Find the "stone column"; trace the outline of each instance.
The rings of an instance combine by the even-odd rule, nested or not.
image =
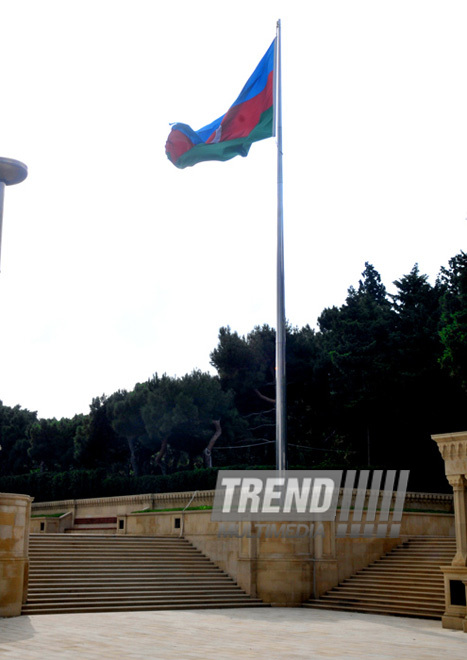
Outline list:
[[[467,478],[463,475],[459,474],[457,475],[448,475],[448,480],[453,489],[453,494],[455,517],[456,549],[456,554],[452,562],[452,566],[458,566],[467,567]]]
[[[22,603],[26,601],[27,596],[28,574],[29,562],[28,558],[29,538],[29,529],[32,498],[26,495],[0,493],[0,617],[6,617],[17,616],[21,614]]]
[[[446,611],[442,619],[443,627],[467,631],[467,432],[436,435],[431,437],[437,444],[445,463],[445,473],[454,493],[454,502],[456,545],[456,553],[451,565],[440,567],[444,574]]]

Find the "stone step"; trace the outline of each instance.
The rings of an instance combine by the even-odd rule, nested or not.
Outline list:
[[[419,607],[390,607],[386,605],[380,606],[364,606],[338,605],[319,600],[314,601],[308,601],[302,605],[305,607],[341,611],[346,611],[387,615],[395,615],[418,618],[441,619],[444,609],[440,612],[431,608],[427,609],[423,609]]]
[[[443,583],[438,584],[408,583],[400,583],[396,582],[392,583],[380,584],[376,582],[360,582],[351,580],[340,583],[339,587],[345,590],[352,589],[362,590],[366,592],[371,590],[380,593],[400,593],[427,592],[437,594],[444,594],[444,587]]]
[[[199,609],[241,608],[256,607],[269,607],[269,604],[264,603],[260,600],[249,597],[245,597],[245,601],[233,601],[229,599],[221,599],[217,600],[207,599],[194,600],[190,602],[174,603],[171,599],[163,603],[157,603],[141,604],[129,603],[122,605],[88,605],[46,606],[42,606],[34,608],[30,605],[26,603],[23,607],[22,614],[53,614],[76,613],[90,613],[109,612],[175,610]]]
[[[439,570],[444,560],[440,560],[433,562],[408,562],[401,560],[397,561],[387,559],[389,560],[380,560],[371,565],[375,569],[385,568],[385,570],[390,570],[397,573],[400,570],[407,570],[415,572],[418,571],[424,571]]]
[[[456,544],[456,539],[454,536],[452,537],[437,538],[431,537],[412,537],[409,541],[403,542],[406,544],[411,546],[409,547],[415,547],[424,545],[429,547],[446,546],[451,546]]]
[[[386,556],[388,560],[396,561],[403,559],[406,561],[414,562],[423,561],[437,561],[441,559],[452,557],[455,553],[454,551],[447,551],[443,553],[437,553],[425,552],[421,551],[416,554],[410,554],[409,552],[401,553],[392,553]]]
[[[368,594],[379,595],[382,593],[386,596],[391,598],[409,595],[426,597],[441,598],[444,600],[444,589],[442,586],[438,589],[431,587],[413,587],[407,586],[402,589],[399,585],[395,585],[391,588],[389,585],[382,591],[380,587],[370,586],[361,586],[354,584],[347,584],[341,583],[339,586],[339,593],[346,593],[359,595],[362,594]],[[331,589],[328,593],[333,593],[333,589]]]
[[[122,557],[118,554],[114,556],[103,556],[98,554],[92,557],[87,557],[73,556],[70,560],[65,553],[57,556],[52,555],[54,564],[67,564],[72,566],[78,563],[83,564],[93,564],[94,562],[103,563],[112,563],[116,561],[122,564],[127,563],[137,563],[142,565],[150,562],[167,564],[175,562],[180,563],[212,563],[209,559],[201,554],[183,555],[178,556],[170,552],[164,553],[154,553],[153,555],[135,556],[124,556]],[[36,558],[31,557],[37,566],[48,565],[50,566],[51,562],[46,560],[42,557]]]
[[[208,574],[204,571],[192,575],[181,573],[161,574],[159,573],[153,576],[147,574],[133,575],[135,574],[125,575],[118,574],[110,577],[113,583],[132,584],[136,583],[141,584],[151,583],[160,584],[177,582],[181,583],[190,582],[197,583],[201,580],[208,580],[211,582],[215,582],[227,580],[233,580],[230,576],[223,572],[219,569],[216,573],[212,572]],[[52,578],[46,575],[39,577],[34,577],[30,582],[30,586],[39,588],[48,583],[55,585],[72,584],[96,584],[105,585],[109,583],[109,576],[84,575],[74,576],[67,573],[62,576]]]
[[[394,557],[403,556],[412,559],[420,559],[434,557],[439,557],[448,556],[452,554],[453,550],[449,549],[441,550],[431,550],[422,548],[415,550],[409,548],[405,549],[399,548],[385,555],[389,557]]]
[[[81,571],[91,571],[94,569],[106,571],[113,570],[117,564],[121,570],[134,572],[145,571],[155,571],[159,572],[162,570],[172,571],[197,570],[220,570],[218,566],[211,562],[203,562],[193,561],[193,563],[187,562],[154,561],[153,563],[147,562],[140,565],[129,562],[120,562],[88,563],[80,565],[74,564],[72,567],[65,565],[47,567],[46,565],[34,566],[30,569],[32,573],[41,574],[45,572],[50,573],[50,572],[59,573],[68,572],[70,568],[77,569]]]
[[[41,552],[40,554],[30,553],[30,558],[34,558],[35,561],[44,561],[48,558],[52,557],[58,560],[62,560],[70,558],[70,561],[81,558],[85,559],[88,558],[93,559],[101,557],[112,559],[116,557],[121,557],[126,559],[135,558],[144,558],[167,559],[173,557],[182,559],[187,557],[188,560],[205,557],[202,553],[195,551],[174,550],[172,549],[143,550],[131,552],[125,550],[119,553],[118,550],[97,552],[84,550],[82,553],[74,550],[69,553],[64,549],[57,552],[57,551],[46,554]]]
[[[363,569],[352,575],[352,579],[364,580],[373,579],[384,582],[398,580],[405,583],[413,580],[424,583],[427,580],[432,580],[435,582],[443,581],[443,575],[441,571],[430,571],[417,575],[410,572],[389,571],[368,571]]]
[[[162,594],[156,592],[141,594],[137,592],[129,593],[112,593],[102,592],[98,594],[87,593],[85,594],[62,594],[43,596],[39,596],[34,599],[34,605],[45,604],[55,604],[60,603],[64,605],[71,603],[80,604],[101,604],[124,603],[129,601],[145,603],[148,602],[161,602],[169,599],[175,601],[184,599],[189,600],[207,597],[214,600],[228,598],[232,600],[242,600],[247,597],[244,592],[231,589],[220,591],[212,592],[208,589],[194,591],[169,591]]]
[[[120,593],[129,593],[134,592],[138,594],[175,592],[194,591],[201,591],[208,587],[218,592],[227,589],[233,592],[237,591],[241,592],[241,588],[236,584],[232,582],[223,582],[216,585],[209,581],[204,581],[196,584],[187,584],[177,583],[161,585],[129,584],[125,585],[112,583],[98,586],[92,585],[83,585],[53,586],[29,589],[29,596],[36,595],[39,597],[62,595],[90,594],[95,593],[99,594],[119,592]]]
[[[426,594],[422,596],[412,595],[403,597],[395,595],[390,595],[386,593],[373,594],[367,593],[344,592],[340,589],[336,589],[328,592],[320,598],[324,601],[331,601],[336,602],[343,601],[359,603],[368,603],[379,604],[387,602],[393,605],[396,600],[396,604],[413,605],[419,605],[422,607],[430,607],[433,603],[441,607],[444,606],[444,595],[440,597],[438,596],[428,598]]]
[[[430,552],[444,552],[451,551],[455,550],[456,546],[456,541],[454,540],[451,542],[437,545],[432,543],[423,542],[418,544],[414,543],[407,547],[406,548],[408,552],[412,552],[416,553],[425,551]]]
[[[44,551],[49,550],[53,551],[57,549],[75,550],[86,549],[97,551],[116,548],[129,550],[138,548],[143,549],[187,549],[191,547],[182,543],[172,542],[165,543],[157,541],[153,542],[145,541],[140,544],[134,541],[121,542],[117,536],[108,536],[108,543],[103,542],[103,537],[99,537],[98,542],[92,543],[88,540],[93,537],[89,534],[85,542],[80,535],[74,535],[72,536],[66,536],[68,543],[60,542],[54,543],[47,541],[46,543],[30,542],[29,549],[36,551]]]
[[[123,568],[136,565],[136,561],[124,561],[115,559],[114,561],[96,558],[94,561],[76,559],[75,561],[55,560],[51,566],[51,562],[40,561],[34,563],[34,570],[40,570],[42,569],[50,571],[65,569],[98,568]],[[151,560],[149,559],[137,560],[137,569],[144,569],[145,567],[160,568],[169,568],[175,565],[178,567],[200,567],[214,565],[206,558],[193,558],[192,560],[172,558],[156,559]]]
[[[142,555],[140,554],[152,555],[156,553],[163,553],[169,551],[174,554],[186,554],[184,555],[203,554],[195,548],[181,547],[176,546],[172,547],[162,546],[146,546],[140,547],[136,546],[130,547],[103,547],[97,548],[85,546],[81,547],[30,548],[30,556],[33,555],[38,558],[42,556],[48,557],[65,553],[69,556],[80,555],[78,556],[91,555],[113,555],[118,554],[121,556],[132,556],[135,554]]]
[[[364,573],[371,571],[377,574],[387,573],[390,574],[410,574],[415,576],[418,575],[425,575],[434,571],[436,572],[440,571],[440,565],[437,564],[431,568],[430,566],[421,568],[409,566],[404,566],[392,567],[386,564],[375,564],[362,569],[360,571]]]
[[[176,537],[161,535],[145,535],[147,536],[139,535],[125,535],[116,537],[121,541],[141,540],[142,541],[175,541],[190,544],[189,540],[183,537],[177,536]],[[59,541],[63,541],[68,542],[68,538],[62,534],[37,532],[29,534],[32,540],[39,540],[42,542],[46,540],[51,540],[55,539]],[[83,538],[87,538],[87,535],[83,535]],[[93,537],[91,541],[96,541]]]
[[[170,553],[164,552],[137,552],[128,554],[114,553],[98,553],[94,554],[88,553],[77,553],[69,554],[64,552],[47,555],[42,554],[38,556],[30,554],[29,557],[36,563],[67,562],[71,563],[75,561],[113,561],[117,559],[122,562],[141,561],[168,561],[168,559],[176,561],[194,561],[203,559],[203,554],[195,552],[191,553],[179,552],[171,552]]]
[[[107,535],[91,535],[85,534],[70,536],[63,534],[56,534],[49,537],[38,535],[38,538],[33,538],[30,534],[29,541],[31,547],[55,547],[59,546],[74,547],[86,546],[95,547],[103,546],[107,547],[112,546],[155,546],[155,545],[167,547],[190,547],[191,543],[186,543],[186,540],[178,537],[169,537],[165,538],[157,537],[150,538],[142,536],[139,542],[138,537],[114,535],[112,538]],[[52,536],[61,536],[54,540]]]
[[[173,569],[169,571],[151,570],[142,571],[135,567],[125,569],[124,571],[118,571],[119,577],[138,578],[139,575],[144,576],[145,579],[152,577],[157,578],[162,576],[182,578],[199,575],[208,575],[212,576],[219,575],[225,575],[219,567],[215,566],[209,569],[208,568],[192,569]],[[115,575],[115,571],[109,569],[105,570],[91,570],[81,571],[78,573],[70,573],[70,571],[64,571],[60,573],[53,573],[53,579],[55,580],[72,575],[82,578],[86,578],[107,577]],[[44,578],[49,580],[52,574],[48,571],[43,571],[39,573],[32,572],[31,576],[32,580],[38,580]]]
[[[80,552],[80,551],[97,553],[102,552],[110,552],[119,551],[127,553],[134,551],[151,552],[163,551],[172,550],[170,551],[189,552],[196,551],[196,548],[192,548],[177,544],[163,545],[165,544],[119,544],[116,542],[108,545],[102,544],[96,545],[86,544],[72,544],[68,545],[64,544],[50,545],[46,544],[39,546],[30,544],[30,549],[31,553],[62,552]],[[110,540],[116,537],[109,537]]]

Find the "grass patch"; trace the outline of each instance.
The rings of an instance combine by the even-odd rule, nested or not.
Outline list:
[[[184,507],[171,508],[157,509],[150,509],[134,511],[131,513],[153,513],[168,512],[187,511],[208,510],[212,510],[212,506],[208,505],[203,505],[199,506],[189,507],[185,509]]]
[[[186,510],[182,507],[171,508],[157,509],[149,509],[133,511],[132,513],[150,513],[173,512],[185,511],[208,510],[212,510],[213,507],[210,505],[204,505],[200,506],[188,507]],[[420,509],[404,508],[403,512],[425,513],[429,514],[434,513],[438,514],[442,513],[444,514],[448,514],[453,513],[445,510],[432,510]],[[364,507],[363,511],[367,511],[367,507]],[[337,507],[337,511],[340,511],[340,507]],[[391,508],[389,512],[393,512],[393,508]],[[349,509],[354,510],[354,506]],[[381,511],[377,508],[377,512]],[[63,515],[61,514],[55,514],[58,515]]]
[[[439,513],[445,514],[449,514],[453,515],[453,511],[441,510],[417,509],[408,508],[406,508],[408,509],[404,508],[404,512],[424,513],[435,514],[441,514]]]
[[[62,516],[65,515],[65,512],[61,513],[57,513],[39,514],[32,514],[31,517],[32,518],[46,517],[47,518],[57,518]]]

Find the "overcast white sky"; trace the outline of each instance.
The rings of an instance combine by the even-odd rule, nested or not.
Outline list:
[[[283,21],[284,206],[286,253],[286,315],[293,325],[315,324],[323,307],[343,304],[349,285],[356,284],[367,260],[378,269],[387,287],[417,262],[433,283],[441,265],[467,246],[467,5],[464,0],[286,0],[238,0],[232,6],[206,0],[165,3],[154,0],[0,0],[0,155],[24,161],[30,170],[26,182],[6,189],[0,287],[0,398],[6,406],[19,404],[48,418],[87,412],[92,397],[131,387],[157,372],[180,376],[196,368],[207,370],[220,325],[228,325],[244,334],[260,323],[275,324],[276,153],[273,139],[254,144],[248,157],[224,163],[203,163],[179,172],[163,152],[170,122],[182,121],[197,129],[227,111],[274,37],[277,17]]]

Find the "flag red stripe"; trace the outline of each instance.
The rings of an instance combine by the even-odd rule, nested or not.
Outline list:
[[[272,106],[273,76],[272,70],[269,74],[265,88],[256,96],[249,100],[230,108],[224,117],[221,123],[221,131],[220,142],[243,137],[247,137],[259,122],[262,113]],[[206,142],[208,144],[213,142],[216,136],[217,131],[212,133]]]

